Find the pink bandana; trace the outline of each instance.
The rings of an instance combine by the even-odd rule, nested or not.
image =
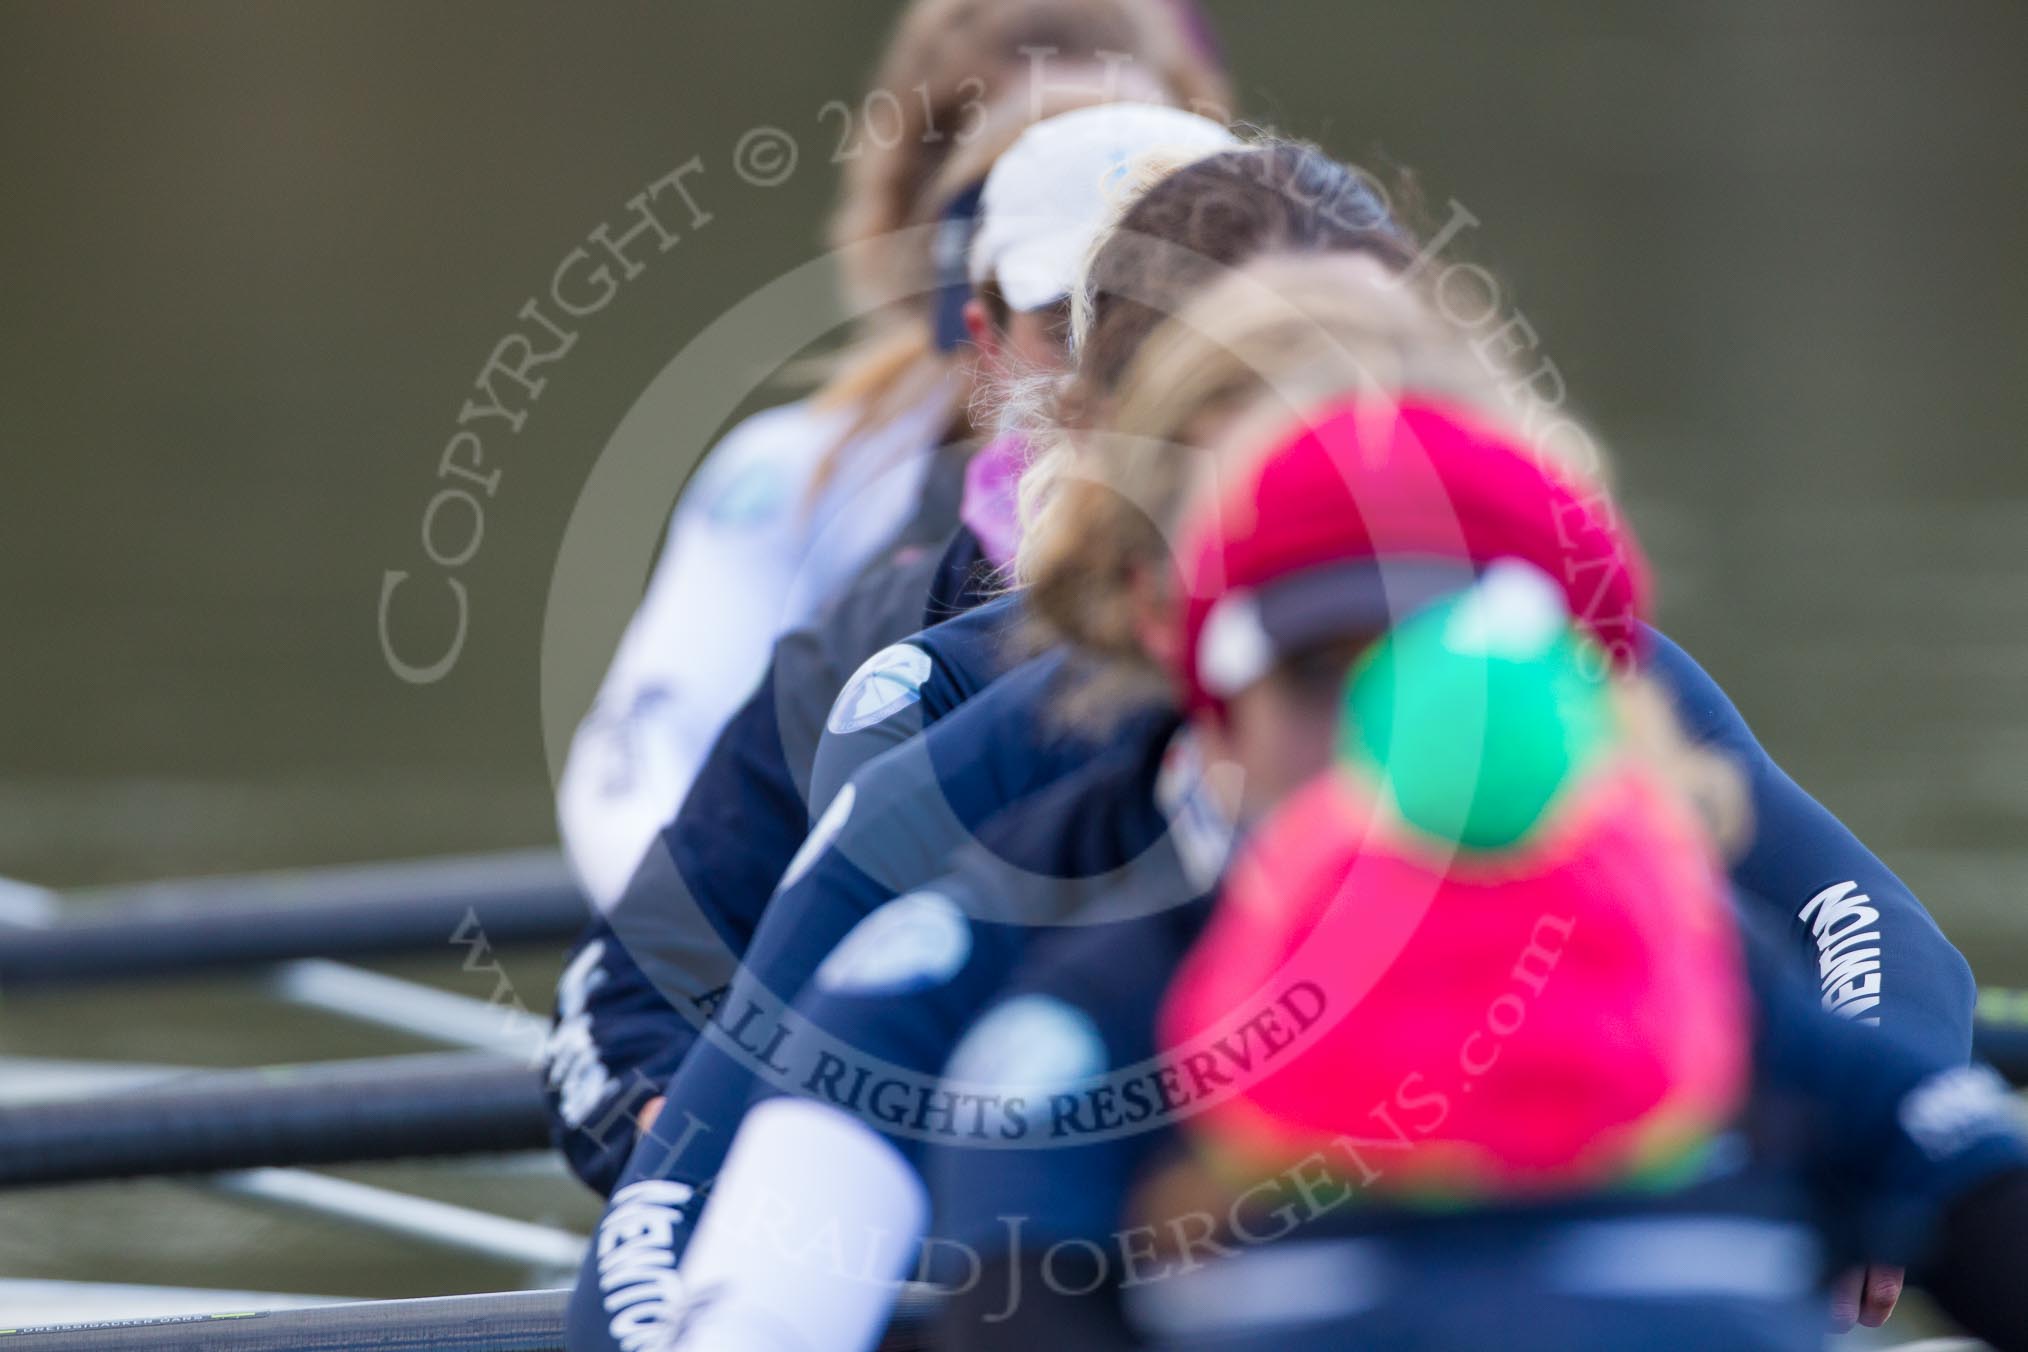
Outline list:
[[[1025,440],[1016,433],[1004,433],[974,454],[967,468],[959,514],[961,522],[974,533],[987,559],[997,568],[1006,568],[1013,560],[1019,540],[1017,495],[1020,478],[1028,460]]]

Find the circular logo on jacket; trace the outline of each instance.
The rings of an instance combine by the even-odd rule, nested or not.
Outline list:
[[[968,920],[953,902],[937,892],[917,891],[892,900],[863,918],[819,966],[814,979],[819,990],[840,993],[896,993],[922,989],[949,980],[963,965],[972,948]]]
[[[1057,1091],[1104,1072],[1109,1060],[1102,1035],[1087,1013],[1050,995],[1024,994],[1002,1002],[976,1022],[960,1042],[946,1068],[945,1079],[951,1083],[991,1087],[1002,1092],[1047,1093]]]
[[[890,646],[869,658],[851,677],[835,701],[827,721],[827,728],[832,734],[845,735],[878,723],[921,699],[921,686],[934,667],[930,655],[915,644],[903,643]]]
[[[768,523],[780,516],[790,500],[795,483],[784,466],[767,459],[736,466],[733,472],[715,478],[703,487],[708,493],[702,506],[706,516],[713,523],[732,530],[748,529]]]

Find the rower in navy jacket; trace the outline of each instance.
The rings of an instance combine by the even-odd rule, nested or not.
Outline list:
[[[1909,1262],[1945,1309],[1999,1348],[2028,1347],[2028,1298],[2016,1276],[2028,1248],[2028,1151],[2017,1106],[1992,1072],[1929,1056],[1821,1010],[1784,956],[1756,934],[1741,936],[1684,783],[1710,773],[1630,686],[1600,682],[1558,609],[1497,572],[1464,598],[1416,617],[1361,661],[1347,704],[1345,761],[1276,810],[1251,838],[1208,930],[1201,906],[1062,940],[1035,959],[962,1043],[949,1075],[977,1091],[1041,1100],[1082,1128],[1014,1150],[942,1150],[936,1171],[940,1237],[981,1266],[942,1316],[940,1344],[985,1352],[1035,1346],[1247,1349],[1632,1347],[1805,1349],[1822,1346],[1825,1274],[1870,1257]],[[1151,1097],[1161,1106],[1132,1135],[1103,1131],[1106,1112]]]
[[[603,911],[617,900],[784,635],[815,622],[859,573],[901,541],[937,546],[952,528],[964,458],[972,449],[976,359],[955,312],[968,295],[964,230],[989,160],[1028,122],[1100,99],[1168,102],[1200,111],[1232,104],[1222,56],[1193,0],[908,0],[897,12],[862,108],[883,107],[883,131],[833,158],[842,181],[826,232],[853,332],[819,391],[745,419],[711,449],[678,503],[652,577],[571,748],[557,791],[563,847],[590,901]],[[940,289],[925,290],[925,236],[932,238]],[[845,661],[839,680],[872,650]]]
[[[608,1192],[643,1122],[660,1108],[659,1090],[692,1046],[702,1014],[721,994],[806,830],[857,766],[928,725],[1004,670],[1019,618],[1011,601],[993,612],[897,643],[896,606],[847,604],[825,626],[783,642],[772,674],[719,740],[694,792],[611,915],[596,921],[579,942],[560,982],[548,1077],[554,1136],[581,1178]],[[1092,260],[1076,381],[1064,401],[1102,408],[1145,335],[1221,272],[1269,250],[1358,254],[1397,272],[1413,265],[1413,246],[1365,179],[1310,146],[1271,143],[1207,156],[1159,179],[1136,198]],[[968,483],[966,523],[954,536],[931,608],[965,606],[979,600],[979,556],[1004,566],[1015,532],[1008,497],[968,491],[990,481],[983,473]],[[1008,150],[997,200],[1023,211],[1038,194],[1036,176],[1064,172],[1110,145],[1037,136]],[[857,673],[832,707],[822,702],[850,659],[890,643]],[[899,695],[887,716],[867,722],[877,688]],[[1103,213],[1094,199],[1081,207],[1080,231],[1095,230]],[[987,318],[983,285],[966,310],[975,328]],[[1082,259],[1057,252],[1063,288]],[[998,275],[993,252],[974,260],[984,279]],[[1089,163],[1074,182],[1097,183],[1106,176]],[[991,471],[995,447],[973,462]],[[1019,241],[1013,227],[985,237]],[[906,583],[883,594],[905,599]]]
[[[871,1055],[884,1050],[878,1039],[881,1029],[893,1034],[900,1048],[884,1058],[905,1069],[934,1072],[962,1021],[1005,975],[1027,938],[1027,928],[968,920],[951,905],[949,895],[940,896],[943,905],[929,904],[917,893],[866,920],[864,937],[856,932],[820,969],[812,1004],[816,1025],[833,1032],[843,1023],[852,1025],[847,1044]],[[1106,814],[1096,809],[1113,802],[1150,804],[1165,730],[1155,721],[1141,737],[1123,737],[1121,753],[1108,759],[1118,777],[1095,802],[1088,801],[1082,822],[1096,828],[1072,839],[1102,836]],[[840,923],[849,923],[860,907],[848,904],[837,913],[818,915],[790,911],[784,906],[802,885],[837,869],[856,867],[850,845],[851,827],[849,820],[843,833],[819,857],[809,878],[795,881],[773,914],[784,917],[782,928],[804,945],[792,966],[813,964]],[[757,1026],[743,1004],[738,1011],[740,1026],[730,1041],[746,1047],[749,1062],[757,1052],[764,1066],[774,1061],[788,1088],[835,1097],[841,1083],[834,1067],[829,1078],[823,1077],[825,1050],[809,1039],[800,1047],[789,1047],[769,1033],[766,1046],[743,1036],[768,1027],[765,1019]],[[636,1157],[636,1176],[646,1192],[668,1187],[654,1180],[673,1171],[680,1177],[703,1159],[705,1166],[679,1185],[683,1198],[691,1200],[690,1185],[708,1178],[721,1146],[727,1100],[694,1121],[705,1124],[698,1133],[686,1133],[680,1159]],[[609,1262],[601,1272],[588,1268],[587,1282],[600,1277],[607,1305],[633,1316],[650,1316],[655,1312],[641,1303],[648,1298],[632,1263]],[[1574,531],[1576,539],[1610,561],[1627,557],[1625,546],[1614,538],[1608,523],[1588,514],[1585,501],[1564,491],[1556,518],[1566,533],[1576,521],[1588,522],[1588,530]],[[939,955],[956,964],[947,972],[932,965],[927,973],[905,969],[897,975],[892,959],[880,956],[904,939],[909,953]],[[1331,514],[1329,496],[1315,483],[1304,485],[1297,496],[1342,523],[1357,521],[1356,513]],[[1632,605],[1606,611],[1619,644],[1638,646],[1640,633],[1620,618],[1635,613]],[[901,1121],[890,1120],[875,1108],[879,1129],[903,1138],[923,1133]],[[1337,435],[1350,435],[1359,420],[1348,414],[1332,424]],[[1560,531],[1534,542],[1548,554],[1562,548]],[[943,731],[962,726],[954,717],[925,737],[925,746],[934,747]],[[1125,864],[1146,840],[1146,835],[1107,862],[1113,865]],[[627,1190],[614,1214],[632,1214],[625,1208],[636,1204],[644,1192]],[[1475,475],[1460,472],[1460,477],[1446,484],[1450,489],[1469,492]],[[1243,583],[1247,573],[1226,560],[1221,571]],[[1097,871],[1084,863],[1057,872],[1057,877]],[[1186,898],[1190,888],[1178,885],[1167,891],[1171,903]],[[870,835],[876,843],[889,833],[877,829],[883,819],[875,816]],[[882,803],[899,800],[890,792],[867,796]],[[757,967],[766,968],[772,959],[757,949]],[[1190,630],[1192,645],[1201,636],[1203,615],[1197,628]],[[1220,658],[1226,679],[1238,669]],[[1191,840],[1191,831],[1158,843]],[[1441,414],[1427,414],[1437,420],[1428,426],[1448,425]],[[883,760],[865,773],[872,776],[889,762]],[[798,1054],[806,1056],[800,1067],[788,1064]],[[685,1121],[690,1122],[691,1100],[685,1098]],[[980,700],[989,702],[1002,687],[996,687]],[[966,713],[988,707],[977,700]],[[817,927],[812,935],[804,935],[805,923]],[[1065,802],[1061,795],[1052,794],[1046,802]],[[910,987],[906,993],[895,986],[897,979]],[[1195,662],[1186,668],[1197,681]],[[793,914],[799,922],[791,927],[786,918]],[[1044,813],[1041,821],[1063,820]],[[942,1125],[944,1108],[934,1110]],[[1075,801],[1077,787],[1072,784],[1070,801]],[[1521,459],[1508,449],[1508,461]],[[1021,863],[1019,850],[1008,850]],[[798,1076],[807,1077],[803,1084],[793,1083]],[[587,1285],[580,1296],[594,1294]],[[963,941],[948,937],[961,932]],[[1111,842],[1116,851],[1125,842]],[[1071,863],[1059,857],[1054,864]],[[775,925],[772,917],[763,931]]]
[[[976,607],[1007,558],[1012,536],[1008,491],[1025,454],[1018,438],[1002,436],[973,456],[949,505],[929,491],[922,514],[945,540],[939,548],[911,541],[863,575],[819,622],[781,638],[759,685],[720,732],[674,819],[664,827],[618,900],[594,917],[566,960],[546,1062],[553,1137],[581,1179],[606,1192],[633,1145],[637,1123],[695,1037],[695,1026],[725,983],[792,854],[855,767],[921,728],[1005,669],[1000,612],[967,619],[929,638],[910,635]],[[1024,89],[1008,107],[992,106],[952,170],[993,165],[988,185],[956,196],[946,223],[956,248],[938,294],[937,340],[976,347],[981,382],[998,386],[1036,377],[1063,364],[1069,292],[1093,238],[1112,217],[1122,167],[1150,155],[1169,163],[1235,144],[1231,132],[1208,118],[1149,103],[1102,103],[1098,92],[1034,94]],[[1025,130],[998,159],[987,158],[993,143],[1042,113],[1068,107]]]

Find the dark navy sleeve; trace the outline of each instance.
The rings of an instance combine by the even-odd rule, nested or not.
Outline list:
[[[945,873],[955,852],[996,812],[1083,764],[1091,750],[1075,735],[1037,742],[1038,710],[1047,706],[1062,659],[1047,655],[1018,668],[923,736],[871,762],[833,800],[785,872],[738,970],[714,1005],[711,1023],[670,1077],[658,1130],[681,1122],[692,1135],[674,1158],[645,1139],[623,1182],[657,1176],[699,1186],[715,1175],[749,1100],[766,1085],[794,1089],[815,1062],[812,1039],[792,1040],[792,1003],[836,944],[868,916]]]
[[[2006,1084],[1988,1067],[1930,1053],[1826,1013],[1781,955],[1749,934],[1749,969],[1756,1000],[1755,1111],[1822,1198],[1827,1232],[1853,1259],[1911,1265],[1922,1259],[1937,1218],[1951,1201],[1991,1176],[2028,1164],[2020,1110]]]
[[[1008,1118],[1025,1110],[1017,1101],[950,1090],[942,1081],[943,1068],[964,1029],[1010,977],[1031,935],[1025,928],[974,919],[966,913],[963,890],[949,879],[889,903],[845,937],[821,966],[795,1006],[799,1035],[822,1044],[801,1056],[802,1074],[760,1088],[756,1098],[794,1092],[850,1112],[889,1139],[910,1159],[919,1163],[924,1147],[942,1141],[1002,1140],[1013,1129]]]
[[[1122,893],[1148,898],[1151,911],[1184,899],[1183,869],[1162,849],[1161,819],[1148,795],[1140,747],[1103,756],[1001,810],[978,828],[976,840],[953,852],[951,870],[870,911],[825,954],[794,1005],[800,1034],[821,1037],[842,1076],[778,1081],[772,1089],[816,1096],[860,1115],[912,1159],[940,1143],[1007,1142],[1025,1133],[1048,1134],[1053,1106],[1036,1097],[1022,1104],[1013,1090],[989,1103],[938,1082],[966,1028],[1011,979],[1036,939],[1121,928],[1121,923],[1099,919],[1102,899],[1118,903]],[[907,1078],[920,1101],[901,1114],[886,1079]],[[1006,1119],[1025,1111],[1039,1114],[1031,1124]]]
[[[1673,693],[1680,718],[1693,739],[1727,753],[1745,773],[1751,795],[1754,834],[1750,848],[1734,865],[1732,879],[1742,891],[1779,911],[1800,964],[1812,974],[1825,1007],[1843,1016],[1879,1026],[1928,1055],[1961,1063],[1970,1056],[1975,987],[1969,966],[1907,887],[1838,820],[1772,761],[1725,694],[1681,648],[1659,633],[1653,633],[1652,673]]]
[[[557,989],[556,1009],[543,1051],[543,1080],[552,1140],[575,1175],[601,1195],[609,1194],[636,1143],[636,1118],[643,1103],[658,1094],[692,1042],[691,1025],[633,959],[604,916],[598,916],[571,951]]]
[[[791,1002],[844,938],[870,917],[900,905],[904,922],[868,943],[879,961],[936,965],[939,954],[962,952],[953,976],[974,993],[953,989],[943,1042],[933,1036],[912,1051],[892,1049],[891,1064],[931,1068],[913,1083],[934,1088],[935,1055],[1011,967],[1013,932],[956,947],[923,942],[925,926],[949,934],[948,910],[908,906],[909,877],[929,883],[941,875],[953,848],[1002,807],[1081,763],[1085,748],[1068,738],[1053,757],[1038,755],[1035,714],[1049,699],[1058,659],[1044,658],[1019,668],[923,737],[867,765],[832,802],[789,868],[742,966],[702,1036],[669,1082],[663,1111],[629,1156],[572,1295],[567,1316],[572,1349],[613,1347],[626,1331],[664,1329],[681,1318],[672,1273],[749,1101],[782,1091],[854,1098],[853,1077],[866,1068],[849,1018],[819,1002],[792,1010]],[[869,1069],[857,1092],[871,1113],[913,1113],[924,1100],[903,1104],[905,1075],[876,1090]]]
[[[659,1086],[694,1042],[697,1017],[684,1011],[727,983],[758,922],[760,910],[805,833],[807,814],[775,724],[774,683],[783,672],[798,673],[816,657],[807,645],[784,639],[761,686],[725,727],[674,821],[664,828],[612,910],[595,918],[576,946],[558,994],[545,1075],[554,1137],[579,1178],[601,1193],[608,1191],[627,1150],[642,1077]]]
[[[590,1245],[565,1309],[564,1346],[570,1352],[639,1352],[670,1347],[683,1326],[688,1299],[676,1273],[679,1252],[670,1237],[687,1229],[702,1198],[688,1186],[664,1180],[628,1177],[616,1187]]]
[[[797,1003],[797,1014],[827,1042],[831,1075],[792,1087],[856,1114],[916,1163],[948,1157],[991,1178],[1015,1160],[1036,1168],[1074,1167],[1097,1178],[1147,1140],[1136,1124],[1152,1118],[1145,1083],[1111,1090],[1081,1082],[1111,1066],[1134,1066],[1152,1055],[1152,1010],[1186,941],[1174,941],[1178,914],[1199,906],[1198,883],[1172,847],[1167,818],[1154,797],[1165,726],[1134,729],[1086,766],[998,813],[958,855],[952,872],[874,912],[829,952]],[[937,1219],[937,1236],[975,1243]]]
[[[1172,1125],[1158,1068],[1154,1025],[1163,995],[1209,908],[1201,896],[1134,920],[1061,932],[1038,942],[987,1011],[966,1031],[949,1064],[948,1076],[990,1095],[1009,1074],[1031,1082],[1004,1092],[1036,1094],[1032,1078],[1038,1047],[1049,1050],[1059,1065],[1087,1079],[1041,1088],[1046,1099],[1036,1105],[1048,1126],[1013,1144],[982,1150],[962,1140],[931,1144],[927,1160],[937,1234],[993,1263],[1014,1249],[1081,1239],[1102,1242],[1121,1231],[1132,1185],[1170,1139]]]

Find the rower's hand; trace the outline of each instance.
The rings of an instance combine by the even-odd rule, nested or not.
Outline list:
[[[645,1135],[657,1119],[664,1106],[665,1097],[658,1095],[644,1101],[635,1114],[635,1121],[638,1135]]]
[[[1905,1282],[1905,1268],[1880,1265],[1868,1265],[1850,1269],[1839,1277],[1832,1286],[1830,1312],[1832,1330],[1839,1333],[1849,1332],[1856,1323],[1871,1328],[1880,1328],[1893,1312]]]

